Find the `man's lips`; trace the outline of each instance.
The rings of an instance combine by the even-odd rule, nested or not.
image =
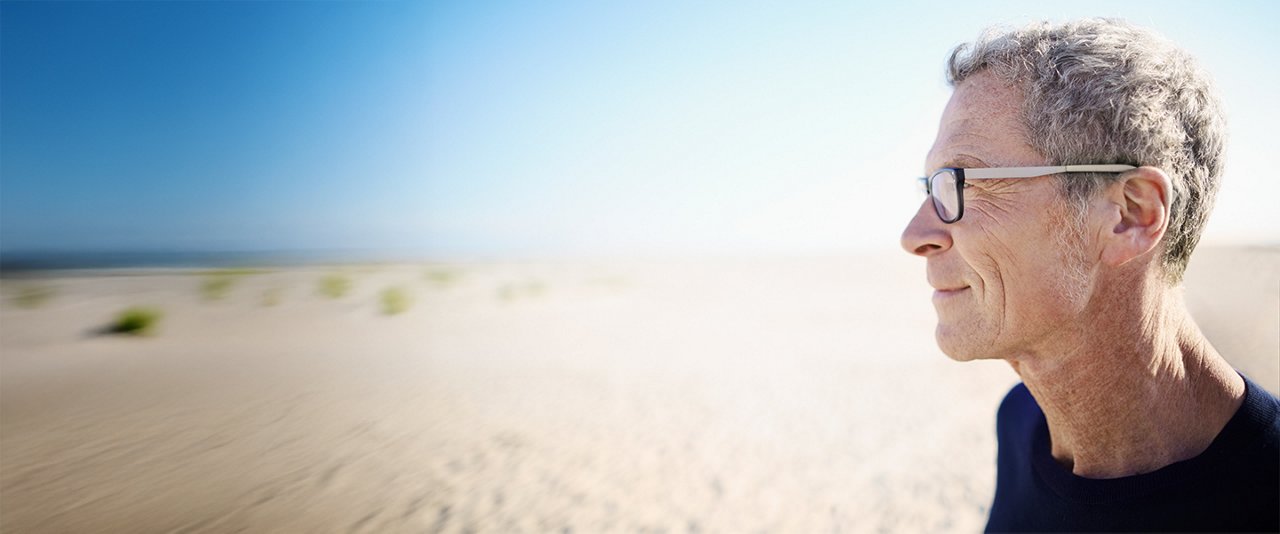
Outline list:
[[[933,296],[935,300],[942,299],[946,299],[960,294],[969,289],[969,286],[964,286],[958,287],[944,289],[936,288]]]
[[[926,280],[931,287],[935,289],[934,297],[937,298],[952,296],[962,293],[971,287],[957,272],[943,273],[950,270],[939,269],[936,271],[931,270],[926,272]]]

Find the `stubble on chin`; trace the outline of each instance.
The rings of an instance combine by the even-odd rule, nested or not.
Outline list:
[[[949,359],[959,362],[964,362],[988,358],[990,357],[980,349],[987,344],[977,338],[979,331],[972,328],[967,329],[961,326],[944,324],[939,316],[939,323],[935,330],[935,340],[939,348]]]

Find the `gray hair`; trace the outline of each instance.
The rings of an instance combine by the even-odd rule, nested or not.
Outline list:
[[[981,71],[988,71],[1023,92],[1026,100],[1022,114],[1031,144],[1055,165],[1114,163],[1162,167],[1173,183],[1174,195],[1164,246],[1162,264],[1170,284],[1180,281],[1214,203],[1223,167],[1226,135],[1225,120],[1210,79],[1189,54],[1152,32],[1115,19],[1088,19],[1060,24],[1038,22],[1018,29],[984,32],[977,41],[956,46],[948,61],[948,82],[953,86]],[[1080,213],[1098,190],[1118,178],[1113,174],[1074,174],[1060,178],[1062,194]]]

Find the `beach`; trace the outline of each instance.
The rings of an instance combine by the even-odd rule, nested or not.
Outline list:
[[[995,486],[995,408],[1018,378],[1003,361],[953,363],[933,344],[935,317],[921,259],[887,252],[835,258],[362,264],[293,266],[264,269],[122,269],[28,274],[0,279],[0,528],[14,532],[880,532],[980,531]],[[1232,364],[1273,393],[1280,390],[1280,248],[1202,248],[1186,278],[1185,302],[1212,343]],[[147,336],[108,333],[114,316],[135,305],[160,314]]]

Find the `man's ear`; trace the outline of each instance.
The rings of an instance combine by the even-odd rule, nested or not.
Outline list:
[[[1114,210],[1118,211],[1118,221],[1114,227],[1104,233],[1103,263],[1114,266],[1122,265],[1155,249],[1166,232],[1173,195],[1172,182],[1164,171],[1156,167],[1144,166],[1124,173],[1107,190],[1107,200]]]

